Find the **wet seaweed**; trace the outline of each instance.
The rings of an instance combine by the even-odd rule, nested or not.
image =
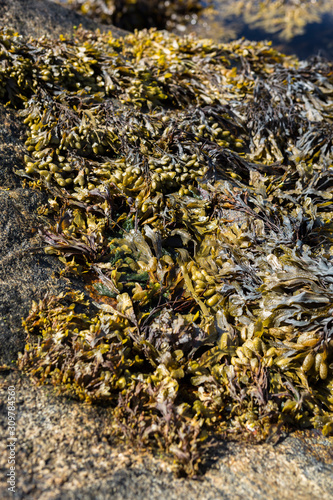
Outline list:
[[[34,305],[24,323],[28,345],[19,360],[19,367],[43,383],[52,383],[64,393],[91,403],[110,404],[114,409],[114,431],[143,445],[159,447],[174,457],[180,473],[197,475],[209,434],[252,436],[259,440],[271,435],[272,429],[318,427],[327,435],[333,434],[332,302],[333,286],[332,237],[332,136],[333,74],[331,65],[283,56],[267,44],[244,41],[222,44],[150,30],[115,40],[110,34],[92,34],[79,29],[73,38],[25,40],[6,29],[0,33],[0,95],[3,102],[16,107],[27,127],[26,154],[17,172],[32,186],[49,191],[49,203],[40,209],[44,222],[40,232],[45,242],[45,252],[56,255],[64,263],[64,273],[76,274],[85,286],[85,294],[71,290],[56,297],[48,296]]]

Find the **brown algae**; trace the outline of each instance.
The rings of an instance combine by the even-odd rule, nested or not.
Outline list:
[[[50,221],[41,231],[48,252],[59,256],[68,271],[81,277],[87,294],[71,290],[57,297],[48,296],[33,305],[24,325],[28,336],[26,350],[19,360],[20,368],[45,383],[52,383],[64,392],[87,402],[113,404],[116,430],[142,444],[157,446],[173,455],[180,469],[187,474],[197,474],[206,437],[213,433],[254,435],[261,439],[279,427],[320,427],[326,436],[333,433],[333,265],[332,252],[333,128],[333,65],[323,61],[302,62],[279,53],[267,44],[244,41],[222,44],[153,30],[138,32],[123,39],[78,30],[73,38],[24,40],[17,34],[5,30],[0,33],[0,100],[19,109],[27,129],[25,167],[17,171],[34,186],[48,190],[50,197],[42,215]]]

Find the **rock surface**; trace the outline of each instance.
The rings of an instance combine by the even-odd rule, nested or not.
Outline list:
[[[23,35],[37,37],[50,35],[55,36],[67,33],[71,33],[74,26],[82,25],[83,28],[93,30],[97,28],[108,31],[111,30],[114,36],[119,36],[125,32],[117,27],[107,27],[100,25],[89,19],[69,9],[56,4],[49,0],[0,0],[0,25],[6,27],[11,27]]]
[[[40,246],[37,234],[37,227],[41,222],[37,220],[36,210],[47,198],[43,193],[22,187],[22,180],[14,172],[21,164],[23,145],[22,137],[24,130],[14,112],[0,105],[0,238],[1,242],[0,251],[0,363],[9,363],[17,357],[17,353],[24,348],[24,334],[22,328],[22,317],[26,316],[31,304],[32,298],[40,298],[49,290],[54,292],[64,284],[52,280],[52,273],[59,270],[59,264],[53,259],[40,252],[33,252],[28,249]]]
[[[256,499],[313,498],[328,499],[333,497],[333,460],[332,441],[314,432],[302,433],[289,436],[275,445],[267,443],[259,445],[233,442],[217,444],[210,452],[209,466],[201,480],[178,479],[173,476],[171,463],[159,457],[117,444],[110,438],[110,414],[108,409],[88,407],[54,394],[51,388],[37,387],[17,372],[3,368],[0,380],[0,423],[2,436],[0,466],[0,498],[13,498],[13,494],[7,490],[8,454],[7,441],[7,387],[13,385],[16,389],[17,444],[16,449],[16,498],[33,499],[129,499],[136,498],[165,499]],[[59,278],[60,265],[55,257],[45,255],[37,249],[40,245],[37,229],[42,222],[36,211],[47,199],[44,193],[28,188],[14,172],[22,166],[24,127],[14,111],[0,106],[0,364],[10,365],[24,347],[25,337],[20,319],[27,315],[32,300],[40,298],[48,291],[55,293],[66,286],[66,280]],[[81,24],[88,29],[98,28],[97,24],[46,0],[0,0],[0,24],[12,27],[27,37],[70,32],[72,26]],[[112,29],[112,33],[120,35],[120,30]]]
[[[176,500],[188,498],[192,500],[241,499],[271,500],[284,499],[329,499],[333,497],[332,466],[333,453],[330,442],[315,433],[302,433],[287,437],[277,445],[269,444],[254,445],[234,442],[222,443],[211,452],[210,464],[201,480],[178,479],[173,475],[171,463],[158,457],[114,443],[110,437],[110,415],[108,409],[88,407],[56,395],[51,388],[35,386],[16,372],[2,377],[0,385],[0,398],[3,403],[0,418],[1,429],[6,427],[6,403],[8,386],[14,385],[16,389],[17,421],[16,464],[17,494],[15,498],[47,500],[104,500],[161,499]],[[8,453],[5,439],[0,443],[0,490],[2,499],[14,498],[12,493],[5,490]]]

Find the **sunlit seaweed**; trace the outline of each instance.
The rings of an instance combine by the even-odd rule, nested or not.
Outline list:
[[[146,445],[158,446],[175,456],[180,472],[196,475],[208,435],[217,432],[264,437],[283,426],[320,427],[326,436],[333,432],[333,348],[332,169],[333,67],[320,61],[309,63],[282,55],[265,43],[236,42],[217,45],[209,41],[154,31],[139,32],[122,39],[78,30],[73,39],[23,41],[17,34],[2,30],[0,37],[0,94],[2,101],[18,108],[27,128],[25,167],[17,171],[33,185],[49,191],[49,203],[39,210],[51,222],[40,230],[48,253],[58,255],[68,273],[74,273],[83,279],[86,295],[71,290],[57,297],[48,296],[34,305],[24,323],[28,336],[26,349],[19,361],[19,367],[43,382],[51,382],[63,392],[92,403],[110,403],[114,408],[115,431]]]

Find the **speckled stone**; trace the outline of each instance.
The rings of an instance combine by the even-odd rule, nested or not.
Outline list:
[[[117,443],[111,436],[111,417],[109,409],[87,406],[55,394],[54,389],[49,387],[38,387],[17,372],[3,372],[0,378],[0,423],[2,439],[0,443],[0,495],[2,499],[13,498],[12,493],[6,490],[6,479],[8,452],[6,448],[6,403],[8,385],[14,385],[16,389],[17,421],[16,472],[16,498],[46,500],[131,500],[135,499],[168,500],[190,499],[195,500],[237,499],[262,500],[291,499],[295,500],[314,499],[330,500],[333,496],[333,455],[332,442],[315,432],[294,433],[276,444],[254,444],[238,442],[221,442],[211,449],[206,470],[200,480],[176,478],[172,472],[172,462],[167,459]]]

